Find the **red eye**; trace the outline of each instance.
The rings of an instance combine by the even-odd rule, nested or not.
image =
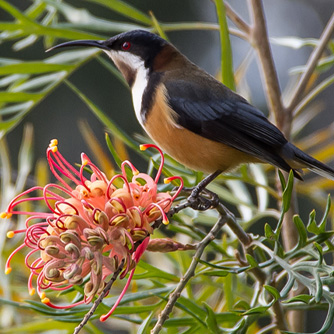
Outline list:
[[[122,47],[122,49],[126,51],[130,49],[131,45],[131,43],[129,42],[124,42],[121,47]]]

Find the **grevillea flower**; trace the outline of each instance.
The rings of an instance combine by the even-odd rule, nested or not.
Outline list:
[[[44,187],[36,186],[15,197],[10,203],[6,212],[1,213],[0,218],[9,218],[13,215],[28,215],[25,229],[8,232],[8,237],[23,233],[25,242],[12,252],[6,263],[6,274],[11,272],[10,262],[13,256],[26,246],[31,249],[24,260],[31,273],[28,282],[29,291],[32,296],[35,292],[33,282],[36,277],[37,292],[44,303],[51,307],[64,309],[91,302],[95,295],[100,295],[104,288],[106,278],[114,273],[123,262],[123,268],[119,278],[124,278],[129,271],[130,275],[126,285],[118,300],[108,314],[101,317],[101,321],[106,320],[117,306],[129,285],[137,263],[147,247],[153,230],[152,223],[160,217],[166,225],[168,221],[166,214],[184,184],[179,176],[166,179],[167,183],[178,178],[182,184],[173,196],[166,192],[158,192],[157,183],[161,175],[164,159],[161,151],[154,145],[141,145],[142,150],[152,146],[161,153],[161,164],[154,180],[148,174],[140,173],[128,160],[122,163],[122,174],[114,176],[110,179],[90,161],[86,154],[82,153],[80,171],[73,167],[58,151],[56,140],[52,140],[47,150],[47,159],[52,173],[59,182],[48,184]],[[84,283],[84,298],[72,304],[63,306],[56,305],[47,298],[44,290],[49,289],[57,291],[67,290],[74,285],[80,285]],[[19,211],[20,204],[29,201],[44,201],[49,212],[31,212]],[[127,178],[125,167],[129,166],[133,175],[130,183]],[[91,170],[90,178],[83,176],[86,169]]]

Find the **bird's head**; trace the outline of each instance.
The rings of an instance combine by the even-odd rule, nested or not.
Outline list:
[[[48,50],[49,51],[59,48],[80,46],[87,47],[95,47],[103,50],[113,61],[125,78],[131,87],[139,70],[152,71],[156,71],[163,68],[174,56],[178,54],[178,51],[170,44],[168,42],[157,35],[144,30],[134,30],[128,32],[122,33],[103,41],[95,40],[82,40],[66,42],[55,46]]]

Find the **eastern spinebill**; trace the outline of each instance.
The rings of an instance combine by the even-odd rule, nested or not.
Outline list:
[[[117,35],[105,41],[91,40],[72,41],[60,44],[50,49],[73,46],[94,47],[101,49],[108,55],[125,78],[131,89],[134,108],[137,119],[152,140],[166,152],[182,164],[193,169],[216,174],[230,170],[242,163],[262,162],[271,164],[285,171],[293,170],[294,176],[301,180],[300,168],[307,168],[327,178],[334,179],[334,169],[308,155],[289,142],[278,128],[268,121],[264,114],[241,97],[193,63],[167,41],[152,33],[142,30],[135,30]]]

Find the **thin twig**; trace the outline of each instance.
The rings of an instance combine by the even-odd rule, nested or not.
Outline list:
[[[227,212],[226,215],[220,217],[216,223],[207,235],[198,245],[197,250],[188,269],[185,274],[181,279],[176,288],[173,292],[169,297],[168,301],[164,309],[160,314],[157,322],[154,327],[151,331],[151,334],[156,334],[160,332],[164,323],[168,318],[175,304],[180,296],[182,291],[185,287],[190,278],[194,276],[197,265],[207,245],[213,240],[214,240],[224,224],[231,218]]]
[[[277,74],[273,59],[269,41],[263,7],[261,0],[248,0],[250,13],[252,18],[251,37],[252,44],[256,50],[262,71],[260,71],[264,80],[264,87],[270,111],[274,116],[278,127],[285,133],[284,126],[286,122],[286,117],[281,99],[281,92]]]
[[[285,109],[285,113],[292,118],[294,110],[301,101],[303,94],[312,74],[314,71],[320,58],[334,31],[334,14],[333,14],[327,24],[320,38],[319,43],[312,52],[306,65],[306,69],[299,81],[290,101]],[[284,228],[282,231],[282,238],[286,249],[292,248],[297,243],[297,233],[294,232],[294,238],[289,230],[292,226],[291,222],[292,220],[291,208],[284,219]],[[296,332],[302,332],[304,329],[304,312],[300,310],[292,310],[287,313],[288,321],[290,327],[289,329]],[[289,297],[291,298],[297,294],[296,291],[290,291]],[[291,129],[291,122],[285,126]],[[292,203],[296,203],[294,200]]]
[[[80,323],[75,329],[73,333],[74,334],[78,334],[81,330],[86,324],[93,315],[97,308],[101,303],[104,298],[109,292],[114,282],[115,282],[123,268],[124,264],[124,259],[123,259],[118,268],[114,273],[112,277],[109,282],[108,282],[100,295],[94,302],[91,308],[88,313],[84,316],[83,320]]]
[[[219,203],[216,209],[220,214],[221,215],[226,217],[226,223],[229,227],[234,233],[242,244],[246,247],[249,246],[252,241],[252,240],[248,233],[244,231],[241,227],[237,222],[233,214],[224,206],[220,203]]]
[[[198,204],[197,204],[199,208],[205,200],[207,209],[211,208],[215,208],[221,216],[226,217],[226,223],[234,233],[242,244],[246,247],[249,246],[252,240],[248,233],[244,231],[241,227],[237,222],[234,216],[223,204],[219,202],[215,196],[209,198],[204,195],[211,195],[211,192],[205,193],[207,190],[205,189],[199,196],[197,193],[197,196],[200,200]],[[167,214],[168,217],[172,217],[175,214],[186,208],[192,207],[195,211],[200,209],[195,207],[193,201],[189,200],[189,196],[188,199],[176,206],[172,208]],[[193,192],[194,189],[190,189],[184,188],[181,194],[185,194]],[[159,227],[163,221],[159,220],[152,226],[155,228]]]
[[[327,88],[334,83],[334,75],[332,75],[325,79],[321,82],[304,96],[299,102],[293,109],[293,115],[294,117],[299,115],[310,102],[319,94]]]
[[[250,26],[237,14],[227,2],[224,2],[226,13],[230,20],[244,33],[248,36],[250,35]]]
[[[276,124],[282,131],[289,140],[292,121],[292,110],[284,107],[281,98],[281,93],[278,78],[271,51],[264,14],[262,0],[248,0],[250,10],[252,17],[252,25],[251,32],[253,45],[256,50],[261,67],[261,73],[264,79],[264,85],[268,102],[269,109],[275,118]],[[282,237],[285,249],[289,249],[294,246],[298,237],[298,233],[292,221],[292,216],[297,210],[296,196],[293,193],[290,209],[286,214],[284,218],[282,233]],[[276,319],[280,319],[278,324],[282,329],[286,328],[283,311],[277,303],[273,308]],[[298,327],[298,332],[303,332],[304,314],[301,312],[293,314],[294,319],[293,321]],[[280,182],[277,182],[278,193],[282,193]]]
[[[297,85],[290,101],[286,107],[287,112],[292,113],[295,107],[299,104],[308,82],[317,65],[318,62],[334,31],[334,15],[333,13],[327,24],[320,38],[319,43],[313,50],[310,56],[306,65],[306,69],[302,75]]]

